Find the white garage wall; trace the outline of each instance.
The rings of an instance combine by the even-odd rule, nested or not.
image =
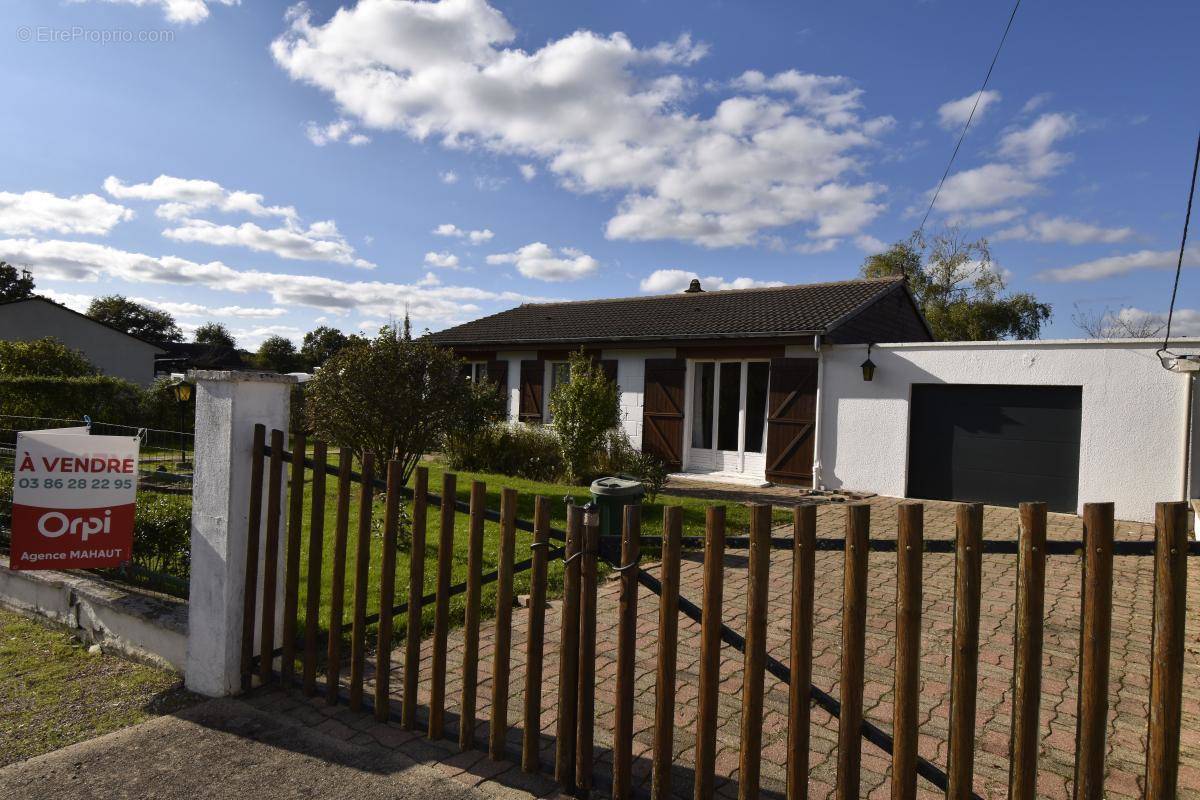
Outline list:
[[[1156,345],[1144,340],[1109,341],[1065,340],[1061,341],[875,345],[870,357],[878,367],[873,382],[863,381],[860,366],[866,355],[865,345],[826,346],[822,382],[822,431],[821,456],[823,483],[829,488],[867,491],[903,497],[907,481],[909,402],[913,383],[1083,386],[1079,489],[1080,511],[1084,502],[1112,501],[1119,519],[1152,521],[1155,502],[1181,499],[1184,470],[1185,404],[1187,376],[1164,370],[1155,354]]]

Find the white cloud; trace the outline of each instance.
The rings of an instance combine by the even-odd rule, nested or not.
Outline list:
[[[239,5],[241,0],[103,0],[103,2],[125,4],[139,6],[155,6],[161,8],[169,21],[182,24],[194,24],[204,21],[210,14],[210,6],[216,5],[231,6]],[[87,0],[75,0],[80,3]]]
[[[118,224],[133,217],[133,211],[121,205],[112,203],[96,194],[75,195],[70,197],[62,197],[43,191],[28,191],[21,194],[0,191],[0,232],[15,235],[26,235],[41,231],[50,231],[66,234],[106,235]]]
[[[872,235],[865,234],[855,237],[854,242],[858,249],[868,254],[876,254],[884,252],[888,249],[888,244],[882,240]]]
[[[781,286],[786,285],[779,281],[760,281],[747,277],[738,277],[729,282],[719,276],[700,277],[697,273],[680,269],[660,269],[654,271],[640,282],[640,290],[647,293],[658,294],[669,294],[681,292],[688,288],[692,280],[700,280],[702,288],[706,291]]]
[[[323,126],[318,123],[312,121],[305,123],[305,133],[310,142],[316,146],[322,147],[328,144],[344,140],[352,146],[360,146],[370,142],[370,138],[363,134],[355,132],[353,123],[345,119],[338,119]]]
[[[116,198],[151,201],[161,203],[155,213],[162,218],[172,220],[183,219],[205,210],[214,209],[228,213],[239,213],[262,217],[271,216],[294,220],[297,216],[296,208],[289,206],[266,206],[262,195],[239,190],[227,190],[214,180],[188,179],[165,175],[160,175],[149,183],[126,184],[114,176],[108,177],[104,183],[105,192]]]
[[[965,97],[947,102],[938,108],[939,125],[949,130],[959,131],[966,123],[974,107],[975,109],[974,120],[978,121],[983,117],[988,108],[1001,99],[1000,92],[992,90],[985,90],[979,93],[973,93]],[[974,106],[978,98],[978,107]]]
[[[949,222],[954,225],[965,225],[969,227],[988,227],[1009,222],[1025,214],[1025,209],[1021,207],[1011,207],[971,214],[951,216]]]
[[[1050,177],[1070,161],[1071,156],[1053,149],[1057,143],[1075,130],[1075,119],[1069,115],[1052,113],[1042,115],[1027,127],[1010,130],[1001,137],[998,150],[999,160],[953,174],[948,177],[938,197],[938,209],[950,213],[968,211],[1002,205],[1012,200],[1032,195],[1040,190],[1040,180]]]
[[[808,242],[799,243],[793,248],[796,252],[804,254],[817,254],[831,251],[837,247],[842,241],[836,238],[829,239],[820,239]]]
[[[131,300],[165,311],[177,317],[228,317],[244,319],[265,319],[282,317],[288,313],[288,309],[277,307],[247,307],[235,305],[219,306],[209,306],[196,303],[171,301],[140,297],[132,297]]]
[[[449,170],[440,173],[439,176],[442,182],[449,185],[457,183],[459,178],[456,172]]]
[[[469,240],[471,244],[480,244],[489,241],[494,237],[494,233],[490,229],[472,230],[461,229],[451,223],[442,223],[432,230],[433,234],[438,236],[463,239],[461,238],[465,238]]]
[[[219,224],[203,220],[185,219],[176,227],[165,230],[162,235],[172,240],[220,246],[239,246],[255,251],[272,253],[282,258],[315,261],[326,261],[368,269],[374,268],[376,264],[356,256],[354,249],[339,232],[334,221],[315,222],[306,229],[289,221],[284,227],[268,229],[249,222],[236,226]]]
[[[1038,277],[1053,282],[1067,282],[1096,280],[1118,276],[1145,269],[1174,269],[1178,262],[1178,251],[1163,250],[1165,251],[1142,250],[1128,254],[1106,257],[1069,266],[1047,270],[1040,273]],[[1184,266],[1193,267],[1200,266],[1200,254],[1193,250],[1185,254]]]
[[[1046,104],[1051,99],[1052,95],[1050,92],[1043,92],[1033,96],[1022,106],[1020,114],[1031,114]]]
[[[770,76],[751,71],[717,88],[731,93],[710,116],[681,109],[697,85],[684,70],[706,51],[688,37],[650,47],[638,47],[623,33],[605,35],[581,29],[529,52],[512,46],[517,34],[502,13],[482,0],[403,1],[361,0],[321,24],[305,6],[292,13],[289,30],[272,43],[273,56],[292,78],[325,90],[344,115],[373,130],[400,130],[416,140],[435,139],[448,148],[479,147],[551,171],[565,188],[577,192],[617,194],[621,199],[606,229],[610,238],[633,240],[675,238],[713,247],[753,243],[768,229],[803,224],[819,239],[856,234],[882,211],[884,186],[861,180],[862,156],[895,121],[862,116],[861,92],[846,78],[789,71]]]
[[[459,266],[459,257],[449,252],[430,252],[426,253],[424,257],[424,263],[429,266],[447,269],[457,269]]]
[[[1039,217],[997,232],[993,237],[998,240],[1017,239],[1047,243],[1085,244],[1090,243],[1114,243],[1123,241],[1134,235],[1134,231],[1131,227],[1107,228],[1061,216],[1052,218]]]
[[[504,291],[499,292],[466,286],[435,286],[374,281],[344,281],[318,276],[236,269],[218,261],[201,263],[173,256],[152,256],[93,243],[61,240],[0,239],[0,259],[29,266],[38,280],[68,280],[87,283],[122,281],[135,284],[168,284],[200,287],[215,291],[266,294],[274,305],[294,311],[298,306],[341,315],[353,312],[370,316],[401,318],[407,308],[420,326],[452,325],[481,315],[481,303],[502,304],[502,308],[521,302],[538,302],[550,299]]]
[[[535,165],[527,163],[523,163],[519,165],[519,170],[524,180],[529,181],[533,180],[537,176],[538,171]]]
[[[547,244],[540,242],[533,242],[511,253],[487,255],[487,263],[495,265],[500,264],[513,264],[523,276],[540,280],[555,282],[581,279],[595,272],[599,264],[594,258],[574,248],[560,248],[557,254]]]
[[[37,294],[78,312],[85,313],[94,297],[93,295],[64,292],[38,287]]]

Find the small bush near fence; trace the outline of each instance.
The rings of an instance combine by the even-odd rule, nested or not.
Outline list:
[[[133,562],[149,571],[187,580],[190,572],[190,541],[191,497],[150,492],[142,492],[138,495],[135,519]]]
[[[497,423],[481,430],[473,442],[461,448],[455,448],[447,454],[453,468],[468,471],[497,473],[539,481],[553,482],[563,473],[563,463],[558,440],[553,431],[543,427],[526,425],[521,423]]]
[[[130,382],[108,376],[61,377],[27,376],[0,379],[0,415],[39,417],[78,418],[85,414],[119,424],[137,424],[141,417],[143,390]]]

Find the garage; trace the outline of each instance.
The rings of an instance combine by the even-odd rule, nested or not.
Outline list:
[[[1036,386],[913,384],[911,398],[907,496],[915,498],[976,502],[1013,507],[1023,501],[1044,500],[1051,511],[1075,513],[1078,500],[1082,386]]]

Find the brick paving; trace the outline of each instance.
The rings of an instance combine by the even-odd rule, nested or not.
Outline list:
[[[1114,569],[1114,610],[1106,791],[1109,798],[1133,798],[1142,795],[1148,691],[1153,565],[1149,557],[1117,557]],[[1073,556],[1048,559],[1038,796],[1051,799],[1071,796],[1078,675],[1080,559]],[[1014,556],[984,555],[974,790],[987,799],[1007,797],[1009,731],[1016,565]],[[925,554],[919,750],[921,755],[944,768],[947,752],[954,559],[950,554]],[[890,733],[891,721],[895,580],[893,555],[872,553],[867,621],[865,717]],[[1200,797],[1200,569],[1194,566],[1189,574],[1180,797]],[[658,600],[644,589],[639,594],[634,727],[634,781],[648,785],[653,720]],[[842,553],[818,552],[814,644],[814,684],[836,695],[840,644]],[[680,618],[673,790],[678,797],[691,797],[700,626]],[[598,784],[605,784],[611,761],[618,582],[604,581],[598,599],[596,729]],[[501,795],[519,790],[542,796],[556,793],[547,779],[523,775],[513,762],[491,763],[482,751],[458,755],[456,744],[434,744],[431,757],[448,774]],[[742,656],[727,646],[722,651],[717,748],[717,796],[737,795]],[[767,675],[761,779],[766,796],[784,792],[787,686]],[[810,797],[832,797],[836,776],[837,721],[815,706],[812,713]],[[772,552],[767,652],[786,664],[790,607],[790,553]],[[553,603],[547,613],[542,713],[542,761],[547,766],[553,761],[558,673],[559,603]],[[514,613],[508,737],[510,758],[520,753],[526,611]],[[745,630],[746,566],[744,555],[732,550],[726,557],[724,622],[735,630]],[[401,747],[415,747],[410,734],[360,718],[339,721],[342,713],[309,715],[314,724],[348,726],[345,736],[371,736]],[[481,632],[477,741],[486,749],[493,655],[491,622]],[[863,793],[870,798],[889,797],[890,757],[867,742],[862,743]],[[462,630],[450,635],[447,736],[455,738],[461,694]],[[926,503],[925,538],[954,538],[953,504]],[[989,506],[985,512],[985,536],[990,539],[1016,538],[1017,511]],[[894,537],[897,499],[871,499],[872,537]],[[696,555],[684,555],[681,592],[698,603],[701,598],[702,564]],[[818,536],[838,536],[843,531],[845,510],[837,505],[818,506]],[[1075,540],[1082,536],[1078,517],[1050,514],[1049,538]],[[1122,522],[1116,527],[1119,539],[1152,539],[1152,526]],[[427,705],[430,644],[425,642],[420,703]],[[940,796],[928,783],[918,781],[919,796]],[[402,685],[398,667],[391,686]]]

